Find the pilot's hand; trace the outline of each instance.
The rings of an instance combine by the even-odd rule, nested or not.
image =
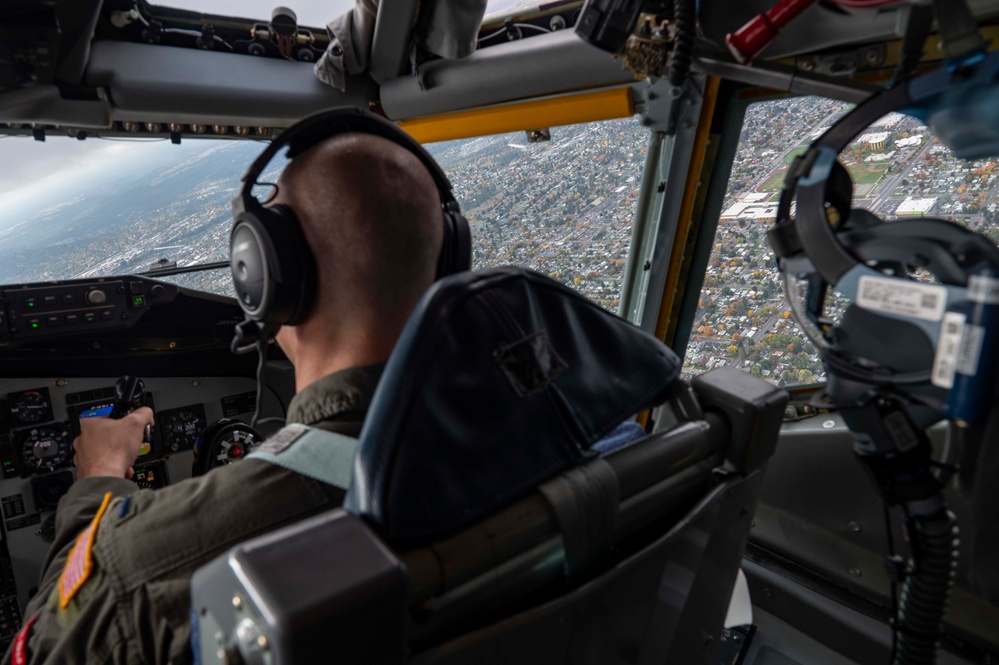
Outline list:
[[[108,476],[128,478],[133,474],[132,465],[139,454],[146,425],[154,424],[153,411],[147,407],[140,407],[125,417],[115,420],[104,417],[81,419],[81,435],[74,440],[76,474],[78,479],[99,476]]]

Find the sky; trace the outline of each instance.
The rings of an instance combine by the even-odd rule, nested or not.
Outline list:
[[[277,6],[289,7],[295,12],[300,25],[311,27],[323,27],[331,20],[353,8],[355,0],[175,0],[155,0],[150,3],[176,8],[228,16],[265,20],[270,19],[272,11]]]
[[[89,178],[113,178],[116,170],[123,170],[157,157],[164,158],[163,151],[170,149],[169,145],[150,146],[146,143],[124,140],[104,140],[91,138],[83,141],[50,134],[45,142],[37,142],[29,137],[0,137],[0,196],[4,197],[7,213],[43,199],[57,190]],[[184,9],[267,20],[279,0],[162,0],[156,3]],[[301,25],[321,26],[352,8],[355,0],[280,0],[281,4],[294,9]],[[539,4],[540,0],[489,0],[487,14],[532,4]],[[0,227],[7,220],[0,218]]]
[[[353,8],[355,0],[280,0],[229,0],[156,0],[152,3],[181,9],[264,20],[270,18],[272,10],[279,5],[288,7],[295,11],[299,24],[310,27],[323,27],[331,20]],[[545,0],[488,0],[486,15],[513,8],[541,5]]]
[[[0,138],[0,193],[5,203],[0,215],[0,229],[16,221],[26,212],[46,207],[69,192],[92,183],[110,184],[146,171],[154,165],[159,164],[165,167],[183,160],[194,152],[212,147],[218,141],[186,139],[181,146],[172,145],[168,140],[103,139],[93,138],[82,141],[67,137],[50,135],[45,142],[37,142],[30,137],[12,136]]]

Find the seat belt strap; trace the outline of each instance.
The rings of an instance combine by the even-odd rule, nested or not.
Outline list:
[[[359,440],[344,435],[299,424],[292,424],[284,427],[253,450],[245,459],[256,459],[273,464],[344,490],[348,489],[351,483],[355,456],[359,445]]]

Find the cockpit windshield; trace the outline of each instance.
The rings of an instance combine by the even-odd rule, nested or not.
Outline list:
[[[89,138],[84,141],[54,136],[41,143],[23,135],[3,139],[5,160],[0,163],[0,193],[6,201],[0,223],[0,283],[22,283],[140,273],[204,291],[233,296],[227,264],[232,201],[247,167],[265,146],[259,141],[223,139],[184,139],[178,146],[165,139]],[[514,133],[433,144],[427,146],[453,182],[455,196],[473,227],[474,269],[512,263],[537,270],[573,286],[612,311],[617,309],[649,133],[635,118],[552,128],[550,134]],[[261,182],[274,182],[286,162],[275,159],[262,176]],[[267,192],[254,192],[263,200]]]
[[[261,149],[261,143],[247,141],[191,140],[175,146],[166,140],[90,139],[83,141],[53,137],[41,144],[26,137],[4,138],[4,159],[0,166],[0,190],[7,202],[0,226],[0,283],[31,282],[147,272],[155,268],[192,266],[227,260],[231,202],[245,167]],[[195,285],[204,290],[229,294],[227,270],[200,276]]]
[[[229,0],[158,0],[150,4],[208,14],[224,16],[234,16],[265,21],[271,18],[272,11],[277,6],[273,0],[242,0],[236,3]],[[338,16],[352,9],[355,4],[354,0],[290,0],[281,4],[295,11],[299,25],[314,27],[322,27]]]

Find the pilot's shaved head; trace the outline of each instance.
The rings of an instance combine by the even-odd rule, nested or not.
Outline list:
[[[352,291],[370,304],[389,308],[412,307],[433,280],[442,242],[442,218],[440,198],[434,180],[422,162],[408,150],[389,140],[369,134],[347,133],[327,139],[296,157],[285,170],[280,179],[280,199],[296,212],[317,262],[320,281],[317,306],[344,305],[338,296],[345,291]]]
[[[365,329],[369,335],[386,335],[390,350],[416,302],[434,280],[443,234],[441,203],[435,183],[427,168],[414,154],[390,140],[364,133],[345,133],[329,138],[295,157],[280,177],[277,201],[290,206],[298,218],[317,262],[318,282],[316,305],[305,324],[318,323],[331,333],[331,344],[338,344],[337,328],[349,325],[348,333]]]

